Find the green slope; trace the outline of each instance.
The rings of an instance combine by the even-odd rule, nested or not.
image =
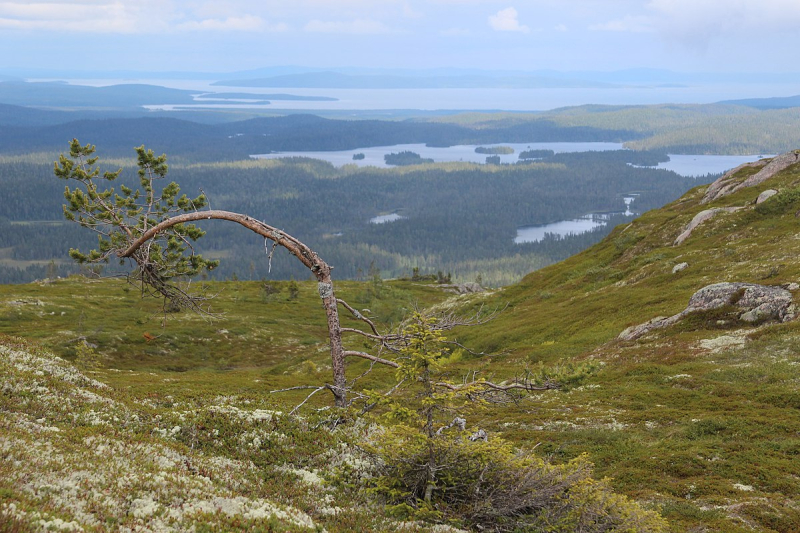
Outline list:
[[[800,266],[796,260],[800,249],[800,165],[794,164],[765,182],[707,204],[699,203],[708,187],[696,187],[679,200],[616,229],[601,243],[563,262],[535,272],[481,304],[508,307],[496,320],[478,329],[463,332],[461,340],[482,350],[505,350],[510,353],[491,362],[494,372],[508,372],[538,363],[557,364],[566,361],[594,360],[601,368],[586,384],[565,394],[547,393],[510,411],[496,411],[498,429],[519,442],[540,443],[540,449],[567,459],[587,450],[601,473],[614,477],[616,489],[660,505],[676,531],[768,531],[791,532],[800,530],[800,321],[754,327],[714,312],[692,316],[669,328],[654,331],[636,341],[619,341],[617,335],[629,326],[682,311],[693,293],[709,284],[726,281],[779,285],[800,281]],[[722,214],[700,225],[682,245],[672,246],[676,238],[697,213],[715,207],[745,207],[740,211]],[[756,197],[767,188],[780,192],[756,208]],[[738,184],[758,169],[745,168],[733,177]],[[675,274],[672,267],[684,261],[690,266]]]
[[[387,284],[343,283],[337,293],[378,315],[385,322],[397,321],[413,302],[466,311],[480,307],[504,309],[496,319],[482,326],[457,332],[458,340],[471,347],[499,355],[466,357],[453,366],[454,375],[472,369],[501,380],[537,367],[593,360],[598,369],[580,384],[564,391],[545,391],[510,405],[490,405],[471,422],[559,462],[587,453],[600,475],[610,476],[615,489],[661,511],[676,532],[797,532],[800,522],[800,321],[749,326],[716,312],[698,315],[630,342],[616,338],[626,327],[683,311],[691,295],[704,286],[721,281],[745,281],[775,286],[800,281],[800,266],[794,260],[800,250],[800,165],[794,164],[759,185],[701,205],[707,186],[697,187],[675,202],[616,229],[601,243],[561,263],[530,274],[521,283],[498,291],[449,299],[434,287],[402,282]],[[155,401],[149,416],[176,417],[175,405],[193,405],[192,417],[219,404],[218,397],[230,396],[238,409],[276,409],[270,389],[324,380],[328,373],[323,319],[311,284],[302,283],[299,300],[288,300],[286,291],[263,298],[257,282],[213,283],[212,292],[223,291],[215,305],[227,315],[211,324],[191,315],[169,315],[166,329],[160,329],[163,312],[117,282],[89,282],[72,279],[54,283],[0,287],[0,330],[34,339],[80,364],[88,364],[79,347],[83,340],[95,345],[103,366],[94,377],[112,386],[117,402]],[[336,522],[319,510],[314,489],[295,489],[285,500],[331,531],[374,526],[365,508]],[[703,223],[679,247],[672,244],[697,213],[715,207],[744,207]],[[317,446],[332,445],[316,433],[318,441],[304,443],[296,467],[310,471],[321,466]],[[4,412],[21,411],[37,422],[44,408],[20,406],[6,393]],[[365,388],[391,383],[393,372],[376,370],[361,382]],[[780,193],[758,206],[753,205],[758,194],[771,187]],[[4,492],[1,498],[35,507],[23,494]],[[276,494],[262,484],[256,497],[275,502]],[[736,184],[759,170],[746,167],[732,178]],[[242,433],[234,433],[225,455],[236,459],[235,444]],[[189,447],[194,437],[188,433],[175,441]],[[367,367],[354,363],[349,370],[355,376]],[[290,403],[303,399],[301,393],[279,400]],[[672,267],[685,261],[689,267],[675,274]],[[268,481],[287,482],[272,470]],[[223,420],[218,427],[231,431],[234,425]],[[165,429],[177,419],[170,418],[156,427]],[[3,422],[15,432],[17,422]]]

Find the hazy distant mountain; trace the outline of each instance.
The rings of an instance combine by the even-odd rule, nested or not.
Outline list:
[[[0,82],[0,103],[16,105],[48,107],[137,107],[148,104],[185,104],[194,103],[191,95],[197,92],[173,89],[150,85],[138,84],[116,85],[105,87],[93,87],[67,84],[63,82],[38,82],[34,83],[15,81]]]
[[[800,95],[794,95],[796,96],[765,98],[759,98],[735,100],[731,100],[720,102],[721,104],[738,105],[756,108],[759,109],[782,109],[796,107],[800,107]]]
[[[254,87],[336,88],[393,89],[428,88],[608,88],[614,86],[607,83],[565,78],[561,79],[527,75],[507,76],[471,75],[433,76],[365,75],[354,75],[329,71],[292,74],[262,78],[218,81],[211,85],[225,86]]]

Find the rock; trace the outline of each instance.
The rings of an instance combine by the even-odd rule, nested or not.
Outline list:
[[[673,267],[672,272],[674,274],[680,272],[684,270],[689,266],[687,262],[683,262],[678,264],[677,264]]]
[[[768,189],[759,194],[759,195],[756,200],[756,205],[760,204],[773,196],[779,192],[773,189]]]
[[[780,155],[774,158],[765,164],[761,161],[754,163],[743,165],[727,173],[710,185],[700,203],[707,203],[726,196],[744,188],[755,186],[765,181],[786,168],[796,163],[800,162],[800,149]],[[747,166],[763,166],[763,168],[737,185],[734,176],[737,172]]]
[[[649,321],[639,325],[629,327],[619,334],[618,339],[623,340],[634,340],[642,336],[652,330],[666,327],[675,323],[681,318],[680,315],[675,315],[671,317],[664,317],[662,316],[654,318]]]
[[[441,288],[447,292],[451,292],[457,294],[464,294],[479,293],[485,290],[482,286],[477,283],[472,282],[468,282],[462,284],[440,285]]]
[[[691,235],[695,228],[705,221],[710,219],[722,212],[734,212],[744,208],[741,207],[727,207],[723,208],[717,208],[705,210],[698,213],[686,227],[682,233],[675,239],[673,246],[677,246],[681,244]]]
[[[627,328],[617,337],[621,340],[634,340],[654,329],[666,327],[677,322],[690,313],[716,309],[729,305],[735,306],[741,313],[737,318],[747,322],[758,322],[768,320],[784,322],[794,319],[796,315],[796,307],[793,302],[791,293],[782,287],[768,286],[750,283],[735,283],[725,282],[709,285],[699,290],[690,298],[687,308],[670,318],[658,317],[645,323]]]
[[[795,282],[793,282],[782,285],[786,290],[793,291],[800,289],[800,284],[799,284]]]
[[[733,186],[734,177],[741,169],[766,166],[767,160],[758,160],[760,161],[745,163],[729,171],[709,185],[700,204],[706,203],[716,198],[721,195],[721,191]]]

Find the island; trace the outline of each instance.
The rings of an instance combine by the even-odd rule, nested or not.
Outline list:
[[[496,146],[488,147],[480,146],[475,148],[475,153],[481,154],[504,155],[512,154],[515,152],[514,149],[508,146]]]
[[[423,158],[417,153],[409,151],[402,151],[398,153],[392,153],[384,155],[384,159],[387,165],[399,166],[403,166],[428,163],[433,163],[435,160],[428,158]]]
[[[529,159],[539,159],[555,155],[555,152],[553,150],[545,149],[531,149],[520,152],[519,157],[520,160]]]

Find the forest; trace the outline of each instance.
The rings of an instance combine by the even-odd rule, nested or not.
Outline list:
[[[623,215],[623,195],[638,194],[631,208],[638,213],[661,206],[702,181],[664,171],[630,165],[654,165],[668,156],[655,152],[612,151],[556,154],[541,161],[502,165],[459,163],[426,164],[384,169],[345,167],[339,169],[326,162],[307,158],[201,163],[171,162],[168,178],[177,182],[189,196],[205,191],[212,208],[242,212],[276,226],[307,243],[334,267],[338,279],[364,279],[370,270],[379,269],[386,277],[409,276],[415,267],[424,273],[450,272],[457,281],[472,281],[478,276],[489,286],[512,283],[530,271],[568,257],[602,238],[617,224],[631,219]],[[7,200],[0,223],[0,283],[19,283],[73,272],[78,268],[67,259],[70,246],[86,250],[97,245],[92,234],[62,220],[63,184],[53,177],[52,159],[43,154],[0,158],[0,182]],[[206,256],[223,260],[214,274],[217,278],[259,279],[263,277],[305,279],[307,272],[292,258],[278,253],[269,263],[262,243],[236,225],[204,223],[207,234],[198,245]],[[577,218],[589,213],[609,213],[610,223],[589,233],[515,245],[516,228]],[[101,168],[124,170],[114,186],[137,184],[133,158],[104,160],[103,145],[98,146]],[[369,219],[389,212],[403,215],[392,223],[374,224]]]

